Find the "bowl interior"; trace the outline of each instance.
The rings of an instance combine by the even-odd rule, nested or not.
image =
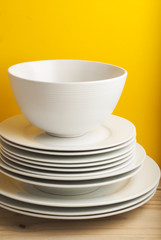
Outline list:
[[[127,74],[125,70],[121,68],[116,66],[98,62],[87,61],[75,60],[45,60],[43,61],[38,61],[22,63],[14,65],[9,68],[8,72],[12,75],[19,78],[41,82],[55,82],[59,83],[64,82],[86,82],[102,80],[120,77],[125,74]]]

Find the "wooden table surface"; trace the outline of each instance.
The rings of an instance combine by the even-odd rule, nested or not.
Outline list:
[[[147,203],[141,207],[132,211],[118,215],[105,218],[92,220],[74,221],[50,220],[42,219],[31,217],[26,216],[11,212],[0,208],[0,240],[16,240],[20,239],[22,240],[26,239],[45,240],[52,239],[65,240],[63,239],[71,240],[75,239],[82,240],[108,240],[106,239],[114,240],[118,240],[122,239],[127,240],[131,239],[140,240],[156,239],[161,240],[161,184],[160,184],[154,197]]]

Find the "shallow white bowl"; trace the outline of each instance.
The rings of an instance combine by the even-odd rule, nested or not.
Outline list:
[[[116,66],[98,62],[75,60],[47,60],[45,61],[39,61],[22,63],[12,66],[8,69],[8,73],[13,93],[20,108],[25,117],[34,125],[50,134],[61,137],[72,137],[82,135],[98,126],[105,121],[108,115],[112,113],[121,95],[125,82],[127,74],[126,70]]]

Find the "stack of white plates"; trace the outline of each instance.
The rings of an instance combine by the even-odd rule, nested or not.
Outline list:
[[[151,158],[147,157],[142,169],[136,174],[128,180],[98,188],[98,189],[93,192],[75,196],[64,196],[51,194],[43,192],[31,185],[20,181],[14,180],[2,174],[0,176],[1,179],[0,184],[0,206],[15,212],[31,216],[55,219],[88,219],[105,217],[118,214],[132,210],[146,203],[151,198],[152,198],[156,190],[160,177],[160,171],[158,166]]]
[[[148,201],[154,194],[160,178],[160,172],[158,167],[154,161],[146,156],[145,150],[136,141],[136,131],[134,125],[130,122],[122,118],[112,115],[108,119],[103,125],[81,137],[73,138],[58,138],[49,135],[30,124],[22,115],[19,115],[8,119],[1,123],[0,127],[1,141],[1,172],[0,201],[2,207],[21,213],[28,215],[40,217],[60,219],[87,219],[108,216],[128,211],[137,207]]]
[[[12,211],[32,216],[56,219],[86,219],[104,217],[128,211],[140,206],[148,201],[155,193],[160,177],[160,169],[154,161],[146,156],[146,152],[136,141],[136,130],[134,125],[127,120],[117,116],[111,115],[121,95],[125,82],[127,74],[126,70],[110,64],[86,61],[70,60],[49,60],[24,63],[18,64],[9,68],[8,72],[12,90],[18,104],[23,114],[9,118],[0,124],[0,151],[1,155],[0,164],[0,206]]]

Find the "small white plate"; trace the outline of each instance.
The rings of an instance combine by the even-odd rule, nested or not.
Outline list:
[[[139,172],[143,166],[143,163],[141,166],[136,169],[124,174],[118,175],[118,176],[99,179],[94,180],[78,181],[67,181],[47,180],[42,180],[37,178],[33,178],[14,173],[0,167],[0,171],[6,175],[12,178],[20,181],[31,185],[31,184],[37,189],[43,192],[51,194],[56,194],[60,195],[73,196],[89,193],[94,191],[103,186],[110,186],[117,183],[121,183],[125,180],[129,179],[130,178]]]
[[[2,141],[15,148],[23,150],[27,152],[29,152],[33,153],[38,154],[38,153],[44,155],[67,156],[84,156],[104,153],[108,153],[109,152],[118,150],[130,145],[135,140],[136,142],[136,135],[126,142],[122,144],[116,145],[118,146],[102,149],[98,150],[80,151],[58,151],[42,150],[34,148],[30,148],[16,144],[7,140],[2,137],[1,138]]]
[[[89,180],[103,178],[110,177],[122,174],[135,169],[137,168],[143,163],[146,156],[146,152],[145,151],[141,145],[137,144],[136,147],[136,157],[135,157],[131,160],[125,163],[123,163],[120,167],[116,167],[119,169],[115,171],[108,169],[98,171],[94,171],[89,173],[76,173],[78,174],[72,173],[62,173],[54,172],[51,174],[48,173],[41,175],[37,173],[24,171],[22,172],[22,169],[18,169],[13,168],[13,164],[12,167],[11,167],[6,164],[6,160],[5,158],[1,156],[3,162],[1,162],[1,167],[11,172],[18,173],[16,174],[21,174],[23,173],[24,176],[32,177],[42,179],[54,180],[67,181],[72,181]],[[14,166],[16,165],[15,163]]]
[[[110,115],[106,121],[101,126],[94,130],[89,132],[82,136],[74,138],[60,138],[52,136],[47,134],[43,131],[30,124],[23,115],[18,115],[8,119],[4,121],[0,124],[0,135],[7,140],[13,143],[30,148],[34,149],[56,151],[81,151],[98,150],[113,147],[125,143],[136,135],[136,130],[134,125],[129,121],[118,116]]]
[[[136,166],[134,162],[136,162],[135,157],[134,157],[125,163],[121,164],[115,168],[115,167],[112,168],[95,171],[76,173],[72,172],[55,172],[55,171],[50,173],[46,171],[42,171],[30,170],[26,167],[22,167],[22,168],[15,164],[10,162],[5,158],[1,155],[1,162],[0,160],[1,167],[11,172],[22,175],[34,178],[36,178],[44,180],[50,180],[69,181],[84,181],[94,179],[98,179],[107,177],[116,176],[130,171],[133,170],[138,167],[144,162],[140,162],[138,161]],[[115,174],[116,171],[116,175]]]
[[[102,167],[102,168],[106,166],[106,168],[112,167],[124,162],[125,161],[126,161],[135,153],[135,149],[134,149],[127,154],[125,154],[125,157],[119,158],[121,159],[109,163],[108,160],[106,160],[95,162],[88,164],[74,164],[74,167],[73,164],[64,164],[50,163],[46,162],[46,164],[41,162],[36,162],[36,165],[35,162],[30,160],[28,161],[24,161],[20,158],[14,158],[12,154],[8,154],[3,148],[1,149],[2,155],[3,155],[11,161],[12,161],[21,165],[38,169],[49,170],[49,171],[54,170],[62,169],[65,171],[69,171],[69,170],[78,172],[78,168],[81,172],[81,169],[84,170],[90,169],[103,166]]]
[[[54,164],[54,166],[61,167],[63,163],[64,168],[66,164],[68,166],[70,163],[70,166],[75,167],[90,166],[95,164],[95,165],[99,164],[99,162],[104,160],[108,160],[108,164],[119,160],[129,155],[134,149],[136,145],[136,140],[134,140],[134,141],[125,147],[122,148],[118,150],[109,152],[107,153],[86,155],[82,156],[63,156],[47,155],[36,153],[26,151],[12,147],[7,144],[3,142],[1,144],[2,149],[6,151],[9,156],[16,158],[21,161],[32,163],[40,165],[44,165],[53,166],[50,164]]]
[[[24,202],[41,205],[59,207],[82,207],[101,206],[106,205],[113,204],[126,201],[136,198],[146,193],[156,186],[159,181],[160,177],[160,169],[156,163],[151,158],[147,157],[142,168],[131,178],[120,183],[120,177],[119,179],[119,183],[101,187],[97,190],[91,193],[74,196],[63,196],[46,193],[41,191],[37,189],[33,186],[13,179],[3,174],[0,174],[0,194],[5,196],[11,198]],[[119,190],[117,186],[121,184],[122,187]]]
[[[123,159],[110,163],[107,162],[109,161],[103,161],[97,162],[97,165],[84,167],[70,167],[70,165],[63,167],[57,167],[53,164],[52,166],[44,165],[45,166],[40,165],[36,165],[31,163],[27,163],[16,159],[7,154],[4,150],[1,149],[1,154],[10,161],[15,163],[19,165],[21,166],[19,167],[30,167],[28,168],[35,170],[33,169],[42,170],[50,171],[65,172],[85,172],[98,170],[105,169],[109,168],[114,167],[125,162],[129,160],[133,157],[135,152],[133,150],[129,156],[123,158]]]
[[[154,187],[156,188],[154,188],[145,194],[131,200],[110,205],[106,205],[97,207],[74,208],[70,208],[52,207],[44,206],[27,203],[8,198],[2,195],[0,195],[0,200],[1,204],[3,204],[9,207],[15,208],[21,210],[35,213],[51,215],[55,215],[62,216],[62,215],[67,216],[77,216],[88,215],[99,214],[108,213],[126,208],[136,204],[144,200],[150,196],[155,193],[157,186]]]
[[[49,215],[36,213],[25,211],[11,207],[8,206],[3,204],[0,204],[0,206],[8,210],[25,215],[42,218],[53,219],[71,220],[78,220],[93,219],[106,217],[116,215],[130,211],[137,208],[141,206],[147,202],[154,196],[155,192],[154,193],[150,195],[150,196],[146,198],[142,201],[129,207],[120,210],[112,211],[114,212],[109,212],[101,214],[78,216],[67,216]]]
[[[64,171],[60,168],[59,172],[57,169],[51,170],[40,169],[38,168],[36,169],[31,167],[31,166],[29,167],[15,163],[16,162],[10,161],[3,153],[2,155],[2,159],[1,159],[3,163],[20,171],[21,173],[24,172],[30,173],[34,178],[35,174],[39,176],[39,175],[46,176],[53,176],[56,174],[58,174],[60,176],[65,176],[63,175],[70,176],[79,176],[79,175],[83,176],[84,174],[88,174],[92,173],[94,174],[100,171],[106,170],[107,173],[107,171],[110,173],[114,171],[116,171],[130,165],[131,163],[132,165],[135,160],[135,156],[134,155],[129,158],[128,160],[116,165],[116,166],[111,167],[101,166],[97,166],[96,169],[93,169],[87,168],[87,170],[85,169],[80,169],[83,171],[79,171],[79,168],[76,168],[74,172],[72,168],[70,171],[70,167],[67,172],[65,168],[65,171]]]

